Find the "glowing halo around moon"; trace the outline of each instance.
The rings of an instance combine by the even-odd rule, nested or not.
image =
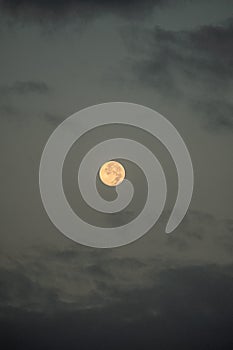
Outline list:
[[[121,184],[125,177],[125,170],[121,163],[117,162],[112,160],[107,162],[102,165],[99,171],[99,176],[101,180],[105,185],[113,187],[113,186],[117,186],[120,184]]]

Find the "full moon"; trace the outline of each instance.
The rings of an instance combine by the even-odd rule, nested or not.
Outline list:
[[[125,170],[121,163],[114,161],[110,161],[105,163],[101,166],[99,173],[100,178],[103,183],[108,186],[116,186],[118,185],[124,180],[125,176]]]

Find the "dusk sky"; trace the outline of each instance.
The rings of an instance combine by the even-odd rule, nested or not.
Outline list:
[[[0,0],[0,151],[1,155],[0,226],[0,321],[3,349],[86,349],[231,350],[233,346],[233,158],[233,2],[229,0],[119,0]],[[131,215],[135,217],[144,205],[146,192],[144,175],[130,162],[126,165],[135,187],[135,199],[129,211],[111,217],[92,212],[83,204],[77,189],[76,176],[73,167],[93,145],[112,137],[130,137],[151,148],[161,161],[168,182],[168,195],[164,212],[154,227],[140,239],[128,245],[111,249],[97,249],[83,246],[68,239],[49,220],[42,203],[39,188],[39,167],[42,151],[50,135],[59,124],[72,114],[86,107],[112,101],[132,102],[152,108],[167,118],[181,134],[190,152],[194,170],[194,192],[188,212],[179,227],[172,234],[165,234],[165,227],[177,194],[177,174],[172,160],[160,143],[145,132],[122,126],[108,126],[89,133],[71,149],[64,166],[64,189],[72,207],[82,217],[104,227],[122,225]]]

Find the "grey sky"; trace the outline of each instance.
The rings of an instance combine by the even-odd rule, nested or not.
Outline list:
[[[52,0],[41,6],[39,1],[22,1],[18,10],[15,1],[0,1],[1,16],[0,21],[0,136],[1,172],[0,209],[1,213],[0,236],[0,290],[1,322],[6,332],[15,331],[23,318],[25,329],[30,323],[27,317],[32,317],[32,335],[35,324],[43,324],[40,318],[48,314],[61,325],[70,316],[83,328],[88,320],[92,333],[96,319],[106,325],[107,333],[102,332],[100,337],[117,337],[113,329],[120,331],[122,326],[130,332],[130,340],[124,335],[127,345],[133,338],[132,326],[138,331],[146,323],[149,329],[142,331],[142,340],[148,336],[152,349],[158,344],[169,350],[171,345],[159,327],[160,322],[176,347],[194,349],[187,339],[177,340],[172,330],[174,326],[178,335],[182,334],[176,323],[185,326],[184,318],[188,320],[190,339],[195,339],[195,334],[205,334],[201,340],[204,348],[230,349],[229,316],[233,308],[231,295],[232,289],[232,211],[233,207],[232,190],[233,167],[232,162],[232,113],[233,109],[232,92],[232,21],[230,17],[233,8],[232,1],[148,1],[141,5],[139,1],[124,2],[106,1],[68,1],[64,12],[64,0],[56,8]],[[39,161],[46,141],[56,126],[71,114],[87,106],[108,101],[124,101],[138,103],[155,109],[173,123],[184,139],[190,152],[194,166],[195,186],[190,210],[179,228],[169,237],[163,232],[176,195],[176,173],[171,160],[158,142],[152,146],[162,161],[168,184],[168,199],[163,216],[151,231],[133,244],[112,250],[96,250],[78,245],[64,237],[50,222],[41,203],[38,184]],[[67,191],[74,206],[77,205],[69,174],[75,154],[75,147],[67,165]],[[101,136],[101,132],[81,146],[82,150]],[[28,344],[33,344],[36,335],[28,338]],[[45,345],[52,340],[47,334],[44,339]],[[65,334],[58,348],[63,350]],[[76,2],[82,10],[77,14]],[[211,338],[208,334],[209,330],[215,335]]]

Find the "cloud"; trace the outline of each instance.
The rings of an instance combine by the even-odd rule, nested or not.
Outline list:
[[[201,114],[207,121],[206,126],[211,129],[215,130],[222,129],[229,130],[233,130],[233,104],[230,102],[222,100],[218,100],[217,98],[214,100],[196,101],[192,103],[193,108],[199,110]],[[207,118],[205,117],[208,116]]]
[[[162,229],[148,235],[143,239],[139,240],[133,244],[118,249],[98,250],[81,246],[71,242],[68,248],[55,250],[51,247],[32,248],[27,255],[10,258],[2,252],[1,256],[2,260],[0,274],[0,308],[6,305],[24,310],[31,311],[47,312],[101,308],[120,302],[127,296],[135,292],[146,293],[158,285],[162,275],[167,271],[183,269],[205,269],[212,266],[218,270],[223,270],[228,277],[232,272],[227,266],[233,265],[232,254],[233,250],[232,239],[232,221],[220,221],[209,215],[193,211],[184,221],[178,230],[170,236],[164,234]]]
[[[119,14],[123,16],[132,16],[130,15],[142,16],[147,13],[147,14],[156,6],[167,4],[170,0],[147,0],[143,1],[137,0],[88,0],[56,0],[58,1],[50,0],[46,1],[34,0],[23,0],[19,1],[15,0],[1,0],[0,5],[3,11],[13,16],[24,16],[33,18],[33,19],[42,21],[45,19],[64,19],[64,16],[83,17],[92,17],[97,15],[101,15],[106,12]]]
[[[4,104],[0,105],[0,110],[1,116],[3,115],[7,117],[12,116],[18,116],[19,113],[17,109],[12,106],[8,104]]]
[[[126,39],[132,54],[130,61],[133,73],[140,83],[153,88],[156,93],[164,98],[169,98],[187,102],[197,115],[205,119],[207,125],[212,125],[212,127],[224,127],[232,130],[232,106],[231,99],[233,87],[233,50],[232,46],[233,26],[232,18],[222,25],[210,26],[203,26],[197,29],[178,31],[166,30],[156,26],[153,30],[147,29],[133,28],[123,31],[123,35]]]
[[[231,326],[233,307],[232,297],[233,289],[233,279],[226,273],[227,267],[221,268],[214,266],[198,267],[192,266],[183,268],[169,268],[162,271],[156,281],[151,287],[143,289],[135,288],[129,291],[111,291],[116,297],[116,301],[103,307],[79,310],[72,309],[58,310],[49,315],[49,312],[27,312],[21,309],[6,307],[1,309],[0,318],[2,333],[2,343],[6,342],[12,348],[17,348],[20,339],[20,346],[36,349],[54,346],[58,349],[66,349],[69,343],[69,349],[76,349],[77,345],[83,349],[99,349],[101,344],[109,348],[113,349],[126,348],[142,349],[145,345],[148,349],[161,348],[168,349],[172,348],[182,350],[187,348],[191,350],[199,348],[200,344],[205,348],[213,348],[217,350],[230,349],[232,343]]]
[[[77,343],[83,348],[94,348],[103,342],[112,349],[119,348],[122,343],[129,348],[142,348],[144,343],[167,349],[197,349],[200,343],[206,348],[228,349],[232,339],[230,330],[233,309],[232,296],[233,291],[232,258],[232,220],[220,221],[210,215],[198,212],[191,212],[185,219],[181,226],[174,234],[169,236],[161,233],[158,227],[156,232],[146,234],[147,238],[139,240],[133,244],[117,249],[100,250],[81,246],[72,242],[64,248],[56,249],[51,245],[28,249],[23,255],[10,257],[9,252],[1,254],[0,283],[0,322],[5,341],[15,347],[18,336],[30,349],[35,342],[39,349],[51,343],[59,349],[66,348],[68,342],[70,349],[77,348]]]
[[[30,80],[26,81],[17,81],[10,85],[0,86],[0,96],[7,96],[18,95],[35,94],[39,94],[43,95],[48,93],[50,92],[50,88],[46,83],[42,81],[37,81]]]
[[[49,113],[45,112],[43,115],[43,117],[46,121],[50,123],[50,124],[57,125],[62,121],[63,121],[63,116],[59,115],[61,114]]]
[[[24,272],[16,268],[12,270],[1,268],[0,271],[0,295],[1,305],[5,307],[9,306],[18,308],[26,310],[30,309],[36,311],[40,311],[54,305],[57,299],[56,291],[51,288],[44,288],[38,283],[32,279],[27,276]]]
[[[26,117],[31,115],[31,113],[25,110],[26,109],[21,107],[18,99],[30,95],[30,97],[33,95],[37,97],[46,96],[50,93],[52,89],[48,84],[43,81],[29,80],[24,81],[15,81],[14,83],[6,85],[0,85],[0,114],[2,119],[9,121],[14,121],[21,122],[27,119]],[[16,108],[16,100],[18,103]]]

